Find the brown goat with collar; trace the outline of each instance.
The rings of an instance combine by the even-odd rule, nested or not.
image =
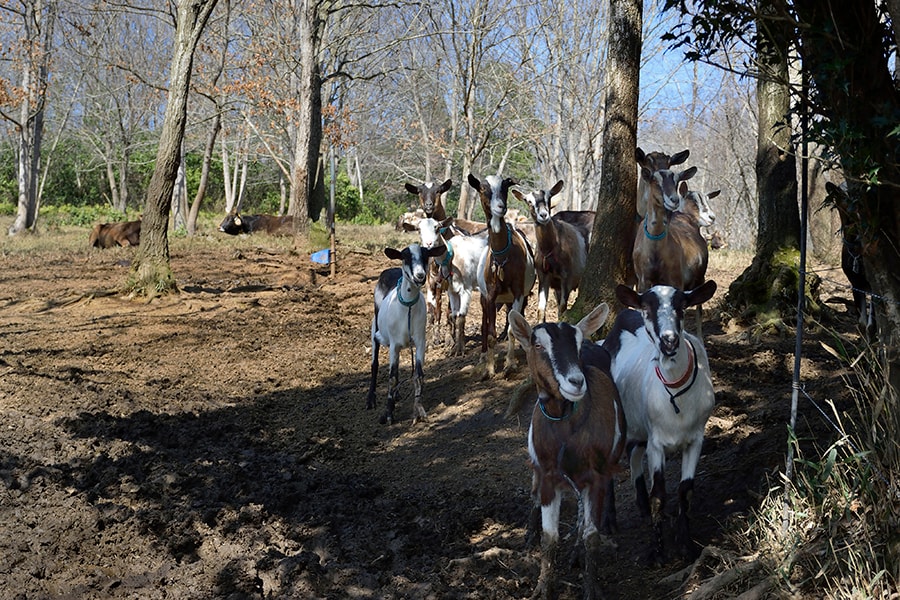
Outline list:
[[[584,598],[600,598],[600,583],[598,579],[599,552],[602,545],[600,531],[614,528],[613,476],[620,470],[619,463],[625,447],[626,421],[618,391],[610,373],[610,355],[602,346],[591,343],[589,337],[602,326],[610,310],[605,303],[597,307],[575,326],[565,323],[544,323],[531,327],[519,312],[510,311],[510,330],[525,349],[531,376],[538,392],[528,435],[528,448],[533,470],[533,494],[541,513],[542,533],[541,540],[542,554],[540,578],[533,597],[548,598],[554,595],[555,565],[559,539],[559,516],[562,492],[570,490],[579,495],[583,506],[582,540],[585,546]]]

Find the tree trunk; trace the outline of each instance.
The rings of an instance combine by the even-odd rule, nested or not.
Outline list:
[[[735,310],[750,319],[773,310],[788,320],[795,318],[799,286],[800,216],[798,206],[796,158],[791,148],[789,73],[787,60],[789,32],[784,22],[767,21],[765,26],[759,26],[758,57],[760,74],[757,85],[758,121],[756,172],[757,176],[758,224],[756,253],[751,264],[729,287],[726,300]],[[771,14],[782,0],[771,0],[760,4],[760,12]],[[814,301],[814,286],[810,290]],[[809,308],[814,311],[815,305],[810,303]]]
[[[155,168],[149,184],[142,221],[141,240],[125,290],[135,294],[148,296],[177,291],[174,275],[171,269],[167,234],[168,216],[172,195],[179,166],[187,115],[187,106],[194,53],[201,33],[217,0],[183,0],[177,6],[177,23],[175,43],[169,77],[170,83],[168,98],[156,160]]]
[[[24,92],[19,120],[16,124],[19,136],[18,143],[19,147],[17,168],[18,202],[16,218],[8,230],[8,235],[14,235],[27,231],[33,231],[36,224],[40,197],[38,187],[41,146],[43,135],[44,113],[49,74],[49,66],[57,4],[55,0],[23,2],[25,37],[32,49],[26,50],[23,62],[21,88]]]
[[[611,302],[616,284],[634,281],[634,270],[630,251],[633,244],[635,228],[634,216],[636,212],[635,149],[637,145],[637,126],[642,24],[642,0],[610,0],[610,37],[607,67],[607,78],[601,171],[602,176],[591,243],[586,270],[575,306],[567,313],[567,319],[576,321],[602,301]],[[611,305],[611,313],[616,313],[616,307]]]
[[[900,110],[900,93],[895,85],[882,44],[884,29],[874,2],[822,2],[818,0],[795,0],[794,6],[803,25],[801,52],[803,63],[822,98],[824,116],[831,122],[842,124],[844,135],[839,149],[844,175],[848,181],[870,185],[868,192],[855,199],[859,209],[854,214],[863,237],[863,258],[867,277],[876,295],[875,311],[880,347],[883,353],[885,372],[895,399],[900,387],[900,305],[893,299],[900,298],[900,169],[900,156],[895,135],[896,115]],[[839,24],[838,35],[833,35],[834,23]]]
[[[215,145],[218,134],[221,129],[221,114],[218,110],[212,122],[204,153],[200,180],[196,194],[191,206],[187,222],[187,234],[192,236],[196,234],[196,224],[201,204],[204,198],[208,183],[212,159],[215,149]]]

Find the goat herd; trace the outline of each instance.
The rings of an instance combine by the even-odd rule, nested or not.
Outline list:
[[[707,203],[709,195],[687,189],[696,167],[672,170],[688,158],[688,150],[670,156],[637,148],[639,225],[632,245],[637,290],[619,284],[615,297],[629,309],[620,312],[607,338],[594,344],[589,338],[602,327],[610,309],[603,302],[576,324],[545,322],[548,291],[554,290],[560,316],[566,312],[570,294],[579,287],[585,268],[595,213],[588,211],[560,211],[550,216],[563,181],[548,189],[522,193],[511,178],[468,176],[468,184],[478,192],[487,223],[448,218],[440,199],[453,183],[406,185],[408,191],[419,196],[425,217],[404,227],[419,232],[419,241],[401,250],[385,248],[385,255],[401,265],[383,271],[375,287],[371,338],[373,347],[367,409],[375,408],[380,346],[390,348],[389,392],[381,423],[392,423],[399,382],[399,354],[403,348],[415,346],[413,424],[426,415],[422,405],[423,369],[429,308],[436,338],[440,339],[440,291],[448,294],[451,354],[463,354],[465,321],[474,288],[478,288],[482,310],[480,363],[486,378],[494,376],[497,307],[507,305],[509,332],[504,369],[515,368],[515,342],[522,345],[537,394],[527,441],[533,472],[532,493],[540,509],[542,561],[534,597],[553,597],[562,492],[574,489],[584,510],[580,529],[585,551],[583,586],[585,598],[600,597],[598,560],[604,534],[616,530],[613,479],[627,448],[639,511],[653,524],[656,558],[662,558],[665,493],[664,466],[667,453],[681,450],[682,462],[674,539],[679,552],[692,553],[688,515],[705,426],[714,405],[714,392],[700,326],[700,306],[714,295],[716,283],[705,279],[708,261],[707,243],[700,230],[715,218]],[[509,190],[530,208],[533,224],[515,224],[507,219]],[[530,325],[522,314],[534,282],[538,281],[538,324]],[[684,314],[689,307],[697,307],[697,336],[683,330]],[[649,473],[649,492],[642,472],[645,454]]]

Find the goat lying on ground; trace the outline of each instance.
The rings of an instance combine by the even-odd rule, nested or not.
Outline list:
[[[93,228],[89,237],[89,247],[108,248],[115,246],[139,246],[141,229],[141,220],[131,221],[110,223],[96,224]]]
[[[635,153],[636,160],[641,169],[647,169],[650,173],[661,170],[669,170],[674,166],[684,163],[691,152],[687,149],[670,156],[662,152],[657,151],[646,153],[638,146]],[[638,184],[637,203],[636,208],[638,217],[643,218],[646,214],[649,197],[649,190],[643,177],[639,173],[638,180]]]
[[[465,323],[473,291],[477,283],[477,273],[479,260],[487,245],[487,237],[458,235],[446,240],[442,236],[441,231],[453,221],[449,218],[441,222],[427,218],[419,221],[417,229],[419,233],[421,246],[427,249],[435,247],[443,248],[443,252],[435,256],[429,271],[429,278],[434,277],[438,283],[447,282],[450,308],[449,324],[453,342],[452,355],[464,355],[465,337]],[[427,285],[425,289],[430,289],[432,285]]]
[[[496,319],[498,307],[506,303],[513,310],[523,312],[530,292],[535,282],[535,273],[533,252],[524,235],[505,221],[509,188],[516,183],[511,178],[502,179],[498,176],[488,176],[483,182],[470,173],[467,180],[479,194],[483,210],[488,222],[488,246],[482,254],[478,269],[478,281],[482,311],[482,357],[486,368],[485,377],[493,377],[495,373],[494,352],[497,337],[496,330]],[[511,337],[508,342],[504,370],[509,373],[515,366],[515,339]]]
[[[664,466],[667,453],[682,450],[681,481],[678,488],[679,501],[675,537],[676,545],[681,552],[691,552],[688,517],[694,484],[693,480],[701,451],[706,423],[714,406],[714,393],[707,355],[702,340],[683,330],[684,311],[711,298],[716,289],[715,281],[708,281],[692,291],[681,291],[670,286],[656,286],[641,294],[623,285],[617,287],[616,296],[624,305],[636,309],[621,311],[603,345],[611,356],[611,374],[620,394],[626,417],[632,481],[635,487],[638,506],[644,515],[650,514],[656,537],[655,555],[660,560],[663,556],[663,529],[665,494]],[[651,486],[649,499],[643,475],[642,459],[646,451]]]
[[[426,311],[424,298],[420,292],[426,278],[426,271],[429,258],[441,254],[442,248],[423,249],[419,244],[412,244],[401,251],[388,247],[383,251],[388,258],[402,261],[401,267],[387,269],[381,273],[374,292],[374,314],[371,327],[372,355],[370,385],[365,408],[370,409],[375,407],[375,391],[379,362],[379,351],[381,344],[389,347],[390,382],[385,412],[379,422],[391,424],[394,418],[393,414],[399,383],[399,354],[403,348],[415,346],[414,378],[415,396],[413,410],[413,425],[420,418],[425,418],[426,414],[421,404],[423,381],[423,365],[425,357],[425,333]]]
[[[289,215],[285,216],[279,216],[262,214],[242,215],[234,212],[226,216],[219,227],[219,231],[232,235],[258,233],[264,233],[272,235],[293,235],[293,217]]]
[[[597,579],[600,542],[605,499],[612,496],[613,475],[620,470],[618,464],[625,445],[625,415],[609,371],[610,357],[604,348],[590,342],[589,337],[603,325],[610,310],[605,303],[598,306],[575,326],[565,323],[539,324],[532,328],[518,311],[509,312],[510,330],[525,350],[531,375],[538,392],[528,435],[528,449],[534,473],[532,491],[541,513],[542,533],[541,539],[542,555],[540,578],[533,597],[553,597],[554,571],[559,540],[559,517],[562,493],[570,489],[580,495],[583,508],[582,538],[585,545],[584,598],[600,597],[600,583]]]
[[[536,246],[535,265],[538,281],[538,319],[542,322],[546,322],[546,308],[549,291],[553,289],[557,302],[559,319],[567,311],[569,295],[579,287],[586,264],[588,247],[587,240],[575,226],[551,216],[550,211],[554,204],[552,199],[562,190],[564,183],[561,179],[547,192],[536,190],[524,195],[517,190],[512,190],[515,197],[529,206],[535,223]]]

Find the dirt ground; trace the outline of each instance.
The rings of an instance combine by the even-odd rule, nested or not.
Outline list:
[[[512,417],[504,417],[512,394],[526,374],[483,382],[477,374],[479,307],[469,317],[467,355],[450,359],[444,346],[429,347],[426,366],[425,422],[412,427],[408,353],[401,364],[403,391],[394,426],[378,424],[387,386],[387,352],[382,352],[378,411],[364,410],[369,374],[372,289],[378,273],[392,264],[355,235],[339,237],[339,274],[311,276],[308,256],[273,238],[212,235],[172,241],[172,263],[182,293],[148,302],[128,299],[113,292],[126,276],[133,249],[87,250],[85,232],[43,234],[43,243],[29,249],[7,239],[0,248],[0,410],[3,418],[0,439],[0,598],[248,598],[524,598],[530,595],[539,573],[539,548],[527,542],[531,476],[525,453],[530,405]],[[784,466],[795,338],[790,333],[756,339],[742,329],[721,324],[716,303],[746,262],[713,254],[709,273],[720,289],[706,313],[705,335],[718,394],[697,476],[692,526],[699,545],[722,545],[730,531],[740,530],[772,474]],[[610,599],[679,598],[683,591],[661,580],[686,566],[676,557],[658,568],[644,561],[651,531],[635,510],[626,471],[616,483],[619,531],[603,574]],[[820,401],[842,398],[841,370],[812,334],[806,336],[802,371],[806,392]],[[810,406],[801,403],[800,437],[827,441],[828,434]],[[561,598],[580,598],[579,566],[564,571]],[[575,502],[563,505],[563,542],[574,546]],[[680,460],[669,461],[669,507],[673,507]],[[837,326],[850,336],[853,328],[842,303],[836,303]],[[837,288],[822,295],[849,297]]]

